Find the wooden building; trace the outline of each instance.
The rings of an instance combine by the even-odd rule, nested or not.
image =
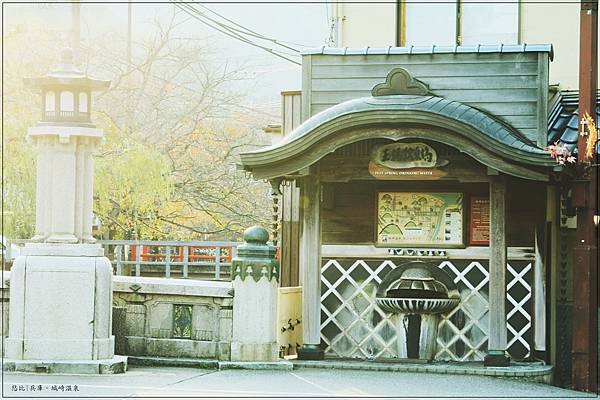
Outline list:
[[[545,150],[548,138],[548,66],[552,56],[551,46],[500,46],[337,49],[328,47],[304,53],[302,94],[293,92],[285,110],[301,111],[301,119],[283,116],[283,139],[270,147],[240,155],[243,168],[256,178],[268,180],[283,192],[282,245],[282,285],[303,285],[303,347],[299,351],[300,358],[345,357],[369,359],[401,358],[397,344],[399,333],[392,316],[375,302],[377,290],[388,274],[409,261],[423,260],[434,273],[444,272],[456,286],[461,301],[439,317],[433,355],[434,360],[485,361],[489,365],[506,365],[508,360],[547,356],[551,299],[546,294],[551,281],[553,233],[558,223],[557,192],[552,178],[556,163]]]

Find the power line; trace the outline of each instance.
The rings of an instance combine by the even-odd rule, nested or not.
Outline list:
[[[194,0],[191,0],[196,4],[202,8],[212,13],[242,29],[252,36],[265,40],[270,41],[288,49],[298,52],[298,50],[292,47],[285,45],[286,43],[302,47],[312,47],[302,44],[279,40],[267,37],[240,24],[207,7],[205,5],[198,3]],[[234,27],[230,29],[235,29]]]
[[[185,3],[175,3],[178,7],[190,15],[204,24],[228,36],[232,37],[245,43],[260,48],[278,56],[285,54],[292,56],[296,56],[298,54],[293,54],[278,50],[273,49],[257,43],[241,35],[241,32],[212,19],[196,9],[192,5]],[[184,9],[185,6],[188,10]],[[215,24],[219,26],[211,25]],[[288,59],[288,61],[293,61]]]
[[[252,46],[259,48],[271,54],[297,65],[301,65],[302,64],[290,58],[285,56],[285,52],[271,48],[255,42],[241,35],[244,33],[238,29],[233,28],[222,23],[212,19],[188,3],[179,2],[175,0],[171,0],[174,5],[192,17],[205,25],[222,33],[230,37]],[[283,47],[290,48],[289,46],[283,46],[278,44]],[[293,56],[296,54],[288,54],[289,55]],[[298,52],[295,48],[294,51]]]
[[[212,19],[188,3],[176,2],[172,0],[180,8],[190,15],[204,24],[228,36],[232,37],[245,43],[262,49],[296,64],[300,65],[300,64],[286,57],[282,57],[281,54],[286,54],[291,56],[295,56],[298,54],[292,54],[279,50],[274,49],[255,42],[243,36],[245,33],[220,22]],[[292,49],[297,53],[298,53],[298,50]],[[217,24],[217,27],[210,24]],[[182,7],[185,7],[189,10],[186,10]]]

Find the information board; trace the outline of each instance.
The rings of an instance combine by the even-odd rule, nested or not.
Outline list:
[[[463,245],[463,193],[395,192],[378,192],[377,221],[377,244],[382,245],[410,245],[429,246],[433,245],[458,247]]]
[[[470,216],[469,243],[472,245],[489,245],[490,214],[490,209],[489,198],[485,197],[477,197],[473,196],[470,200]]]

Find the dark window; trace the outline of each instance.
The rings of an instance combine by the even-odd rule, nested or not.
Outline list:
[[[173,329],[173,338],[191,338],[192,328],[192,305],[188,305],[174,304]]]

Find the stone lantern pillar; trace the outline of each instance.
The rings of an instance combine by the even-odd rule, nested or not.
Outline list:
[[[111,82],[91,79],[75,68],[71,49],[63,49],[61,61],[51,73],[43,77],[24,80],[28,85],[41,91],[43,108],[40,122],[28,130],[28,140],[36,146],[38,151],[36,193],[36,232],[32,243],[28,243],[14,263],[11,272],[11,289],[9,323],[9,335],[6,340],[4,369],[33,372],[88,373],[106,373],[125,372],[127,358],[114,355],[114,337],[111,330],[112,292],[112,266],[92,237],[93,165],[93,153],[103,139],[103,131],[92,124],[90,117],[91,91],[107,88]]]
[[[233,311],[233,328],[231,348],[231,361],[278,361],[278,354],[276,325],[277,295],[279,276],[279,264],[275,257],[275,247],[267,244],[270,234],[263,228],[255,226],[244,231],[244,239],[245,243],[237,248],[238,253],[236,258],[232,260],[231,277],[234,290]]]

